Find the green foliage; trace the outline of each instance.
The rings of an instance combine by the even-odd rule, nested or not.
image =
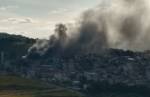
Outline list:
[[[128,86],[124,84],[117,84],[111,85],[108,83],[104,81],[105,82],[89,82],[91,83],[91,87],[87,89],[89,90],[85,91],[90,94],[88,95],[92,95],[94,97],[148,97],[150,96],[149,89],[150,88],[146,88],[148,87],[138,85],[134,86]]]
[[[0,52],[5,52],[5,57],[6,55],[7,59],[15,59],[19,58],[27,53],[28,48],[34,44],[35,43],[35,39],[32,39],[18,35],[11,35],[4,33],[0,33]]]

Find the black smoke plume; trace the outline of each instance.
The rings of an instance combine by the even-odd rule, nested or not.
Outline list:
[[[70,31],[71,30],[67,31],[67,26],[64,24],[58,24],[56,27],[54,35],[50,36],[50,40],[40,40],[29,49],[29,53],[38,53],[39,55],[43,55],[49,52],[53,55],[61,55],[77,53],[99,53],[108,48],[114,48],[128,50],[141,51],[150,50],[150,21],[149,23],[150,17],[150,9],[149,4],[150,6],[150,1],[148,0],[112,0],[108,1],[107,2],[103,2],[98,6],[92,9],[90,9],[83,13],[81,17],[77,23],[76,22],[76,27],[72,28],[74,30]]]

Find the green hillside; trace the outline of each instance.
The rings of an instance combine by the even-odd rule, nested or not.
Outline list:
[[[19,58],[27,53],[28,48],[32,46],[35,42],[35,41],[36,40],[32,39],[19,35],[15,35],[4,33],[0,33],[0,52],[4,52],[5,53],[5,57],[7,57],[7,59],[15,59]]]
[[[80,97],[82,96],[78,96],[80,95],[76,93],[59,87],[53,85],[45,84],[42,83],[37,81],[27,79],[11,76],[0,76],[0,97]]]

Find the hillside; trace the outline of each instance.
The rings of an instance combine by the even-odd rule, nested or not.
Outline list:
[[[150,51],[140,52],[127,51],[116,49],[105,49],[99,53],[71,53],[73,54],[59,53],[55,54],[55,53],[48,50],[45,54],[41,55],[34,53],[29,53],[29,56],[27,53],[28,48],[35,43],[35,40],[20,36],[4,34],[0,34],[0,42],[2,46],[0,46],[0,51],[3,51],[5,54],[5,58],[4,62],[0,66],[0,73],[13,74],[21,76],[25,78],[36,79],[42,80],[46,82],[54,84],[62,87],[81,92],[85,95],[95,97],[148,97],[150,96],[149,92],[150,84],[149,85],[150,79]],[[70,96],[76,97],[73,93],[58,87],[53,86],[51,85],[39,84],[40,82],[15,77],[7,76],[0,76],[0,97],[16,97],[72,97]],[[26,57],[22,58],[23,55],[27,55]]]
[[[36,42],[34,41],[36,40],[32,39],[19,35],[12,35],[5,33],[0,33],[0,52],[4,52],[5,53],[5,57],[7,57],[7,59],[15,59],[19,58],[27,53],[28,48]]]
[[[76,92],[69,91],[59,87],[53,86],[55,85],[44,84],[40,82],[32,80],[21,78],[14,76],[0,76],[0,97],[82,97],[78,95],[80,94],[74,93]]]

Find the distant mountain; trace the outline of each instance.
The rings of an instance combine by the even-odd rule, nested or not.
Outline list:
[[[7,56],[7,59],[17,59],[26,54],[29,47],[35,43],[35,39],[28,38],[20,35],[15,35],[4,33],[1,32],[0,35],[0,52],[4,52],[6,58]]]

